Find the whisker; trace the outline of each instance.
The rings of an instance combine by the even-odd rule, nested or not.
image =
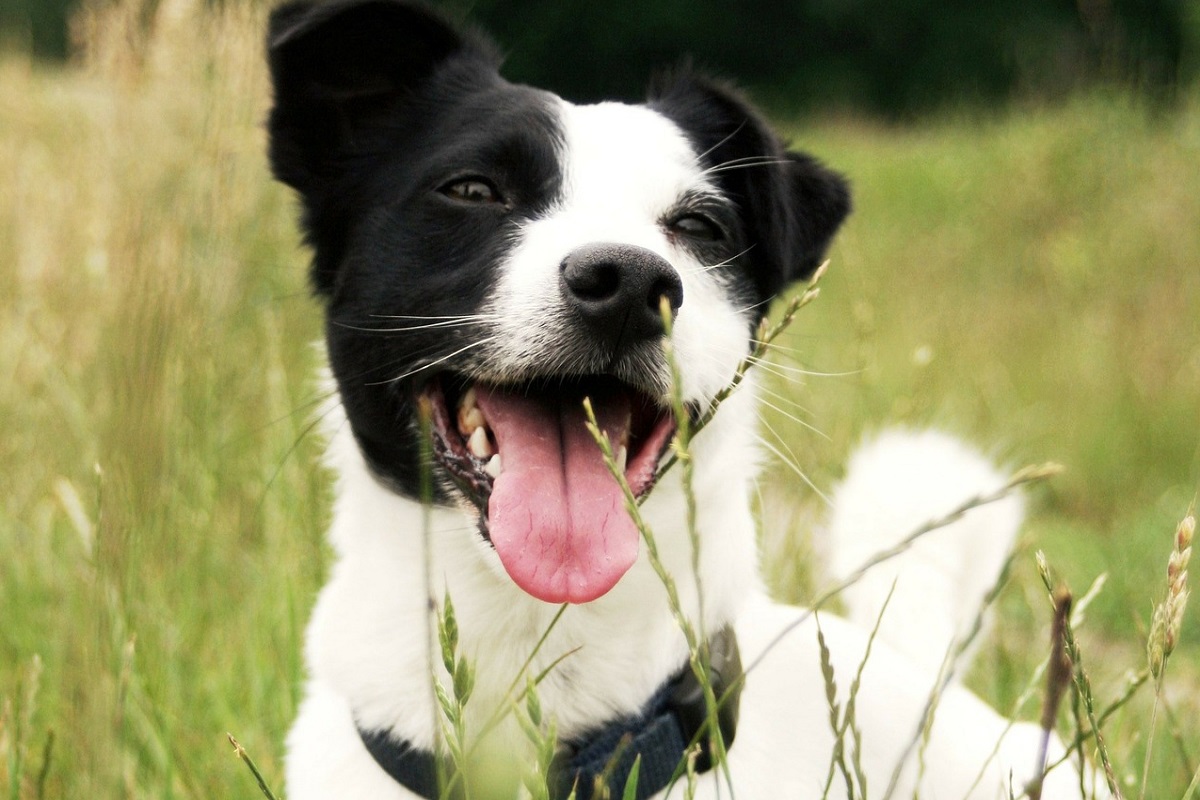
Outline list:
[[[774,298],[767,298],[757,303],[737,309],[735,309],[735,313],[740,314],[744,314],[755,311],[765,306],[769,306]]]
[[[302,442],[314,430],[319,428],[330,414],[336,409],[336,405],[327,408],[307,423],[294,438],[292,442],[277,463],[262,488],[254,513],[254,518],[261,518],[268,494],[281,474],[287,463],[298,450]],[[326,441],[324,447],[327,452],[331,442]]]
[[[769,345],[767,357],[756,357],[750,352],[746,352],[739,349],[733,350],[729,348],[711,347],[706,355],[723,355],[732,353],[740,359],[748,362],[756,368],[789,382],[798,377],[841,378],[855,377],[864,373],[863,368],[841,371],[824,371],[808,368],[801,365],[789,365],[770,358],[777,350],[782,357],[797,362],[802,354],[807,355],[807,352],[800,349],[779,345],[776,340]],[[750,342],[752,347],[759,345],[755,339]]]
[[[414,368],[398,376],[383,381],[365,384],[369,386],[389,384],[396,383],[414,375],[443,363],[452,358],[471,349],[490,343],[497,337],[492,336],[468,344],[463,347],[437,359],[431,362]]]
[[[747,356],[746,358],[747,362],[753,365],[755,369],[780,380],[787,384],[798,384],[805,376],[802,371],[796,370],[789,371],[774,362],[761,359],[757,359]]]
[[[812,416],[813,414],[812,410],[800,403],[793,394],[788,394],[770,389],[767,385],[759,384],[759,390],[764,394],[773,397],[786,406],[793,408],[798,413],[803,415]]]
[[[754,248],[753,244],[743,250],[724,260],[711,265],[706,265],[689,271],[692,272],[707,272],[727,266],[748,253]]]
[[[749,355],[747,359],[757,367],[770,372],[780,377],[785,377],[789,374],[797,376],[810,377],[837,378],[851,377],[862,374],[862,369],[840,372],[826,372],[813,370],[798,366],[791,366],[761,358],[755,358]]]
[[[767,373],[789,383],[803,377],[841,378],[861,374],[861,370],[846,372],[823,372],[780,363],[769,358],[755,357],[750,353],[737,349],[711,347],[703,356],[714,358],[729,354],[735,355],[740,359],[749,363],[756,369]],[[775,350],[775,343],[771,343],[770,350]]]
[[[698,158],[701,161],[716,150],[728,142],[744,128],[747,123],[744,119],[735,129],[707,150],[700,154]]]
[[[339,383],[352,383],[371,375],[380,373],[395,365],[410,363],[415,359],[420,359],[427,355],[434,356],[442,351],[445,343],[431,343],[423,348],[415,350],[408,350],[402,356],[369,366],[353,374],[339,376]],[[370,383],[365,385],[380,385],[390,382],[386,380]]]
[[[790,413],[784,409],[766,400],[760,400],[761,404],[775,411],[800,426],[808,430],[826,440],[832,442],[832,438],[808,422]],[[760,417],[760,421],[762,421],[765,426],[770,427],[768,423]]]
[[[806,475],[795,460],[794,453],[790,457],[786,455],[760,435],[754,436],[764,447],[781,460],[784,465],[788,467],[827,505],[832,505],[830,498],[816,486],[814,482]],[[786,447],[782,438],[773,430],[769,424],[763,423],[771,432]]]
[[[798,360],[811,354],[811,350],[806,348],[794,347],[788,346],[781,344],[778,338],[769,344],[770,352],[777,352],[790,358]],[[751,343],[757,345],[757,340]]]
[[[756,157],[745,157],[728,161],[705,170],[702,174],[707,175],[723,172],[753,167],[786,164],[790,163],[789,160],[754,156]]]
[[[288,412],[275,417],[240,434],[222,440],[218,447],[222,451],[235,445],[240,445],[255,435],[260,434],[282,423],[294,420],[302,414],[306,416],[309,410],[320,407],[337,394],[337,389],[319,392],[296,405],[291,407]],[[317,417],[318,421],[328,414],[327,409]],[[305,428],[301,438],[307,433],[311,426]]]
[[[333,322],[337,326],[346,329],[372,333],[402,333],[423,330],[462,327],[478,324],[476,319],[449,319],[432,322],[426,324],[391,328],[377,328],[357,326],[340,322]]]
[[[370,317],[380,319],[406,319],[423,321],[434,320],[484,320],[497,318],[498,315],[492,314],[450,315],[394,315],[372,314]]]

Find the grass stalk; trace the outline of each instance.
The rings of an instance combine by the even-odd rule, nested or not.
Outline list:
[[[1121,695],[1111,702],[1097,717],[1098,724],[1102,726],[1118,711],[1126,706],[1148,682],[1150,678],[1150,673],[1148,669],[1143,669],[1129,678]],[[1064,754],[1046,766],[1045,770],[1047,774],[1071,758],[1071,753],[1081,747],[1094,736],[1095,729],[1090,728],[1085,731],[1081,728],[1067,745]]]
[[[1053,596],[1054,612],[1051,636],[1051,651],[1047,662],[1046,685],[1041,718],[1041,738],[1033,780],[1026,790],[1026,795],[1032,800],[1040,800],[1046,774],[1049,743],[1054,730],[1063,693],[1071,683],[1072,664],[1066,654],[1065,639],[1065,628],[1069,624],[1073,597],[1065,588],[1060,588]],[[1078,712],[1076,708],[1077,724],[1079,728]],[[1081,781],[1084,772],[1081,768]]]
[[[1182,796],[1181,800],[1192,800],[1196,795],[1197,790],[1200,789],[1200,768],[1197,768],[1187,788]]]
[[[23,773],[23,766],[20,752],[22,744],[19,729],[13,730],[17,726],[12,701],[6,697],[0,705],[0,754],[5,757],[5,773],[8,780],[7,794],[8,800],[18,800]]]
[[[915,787],[919,786],[926,767],[925,756],[938,706],[946,688],[954,678],[958,665],[968,649],[982,632],[987,612],[997,600],[1002,589],[1008,583],[1016,553],[1010,553],[1003,565],[995,581],[981,600],[969,628],[949,645],[933,687],[930,691],[917,729],[894,768],[883,800],[889,800],[896,790],[904,766],[914,747],[918,747],[918,770]]]
[[[799,311],[820,295],[816,286],[828,267],[826,261],[815,272],[803,291],[789,300],[779,321],[771,326],[766,318],[761,322],[750,353],[739,362],[732,380],[716,394],[703,413],[693,421],[683,398],[682,378],[674,358],[674,349],[670,337],[672,317],[665,297],[660,307],[667,335],[664,341],[664,351],[671,374],[671,400],[677,428],[669,456],[656,473],[659,479],[677,462],[684,462],[682,481],[686,505],[687,527],[692,547],[692,565],[697,588],[701,625],[704,624],[703,593],[700,581],[700,546],[690,451],[692,437],[711,422],[719,408],[741,384],[750,370],[765,356],[774,340],[791,325]],[[584,398],[588,429],[601,451],[605,466],[621,488],[627,509],[643,539],[651,565],[667,593],[669,605],[688,645],[690,665],[704,691],[708,716],[707,726],[713,761],[721,766],[729,788],[733,793],[732,778],[726,764],[725,749],[717,719],[719,700],[715,697],[709,672],[706,637],[698,636],[683,611],[674,580],[662,563],[654,536],[640,513],[641,499],[634,496],[615,460],[611,442],[599,427],[589,398]]]
[[[254,761],[246,750],[234,736],[232,733],[226,733],[228,740],[233,747],[236,756],[244,763],[245,763],[255,779],[260,790],[264,796],[270,800],[277,800],[276,796],[269,787],[267,783]]]
[[[450,691],[435,677],[433,687],[441,712],[441,729],[453,772],[450,776],[439,774],[440,800],[449,800],[457,783],[461,784],[464,798],[469,798],[471,785],[467,775],[469,749],[466,728],[466,707],[474,688],[474,671],[467,659],[458,652],[458,625],[452,601],[448,591],[444,596],[438,620],[438,638],[443,666],[451,679]],[[446,765],[442,759],[435,759],[440,769]]]
[[[624,474],[617,465],[610,439],[599,427],[590,398],[584,398],[583,406],[587,420],[586,424],[589,432],[599,447],[606,467],[617,481],[623,495],[625,505],[642,537],[650,564],[665,589],[672,614],[684,635],[690,651],[698,651],[697,638],[693,627],[683,611],[674,579],[666,569],[660,557],[655,537],[641,514],[639,501],[630,488]]]
[[[557,744],[557,731],[554,719],[544,719],[541,710],[540,700],[535,682],[528,677],[524,693],[525,707],[523,713],[516,701],[512,705],[514,715],[527,738],[534,747],[534,762],[522,777],[522,781],[529,793],[532,800],[551,800],[551,792],[549,782],[552,764]]]
[[[1004,739],[1017,722],[1020,711],[1037,691],[1037,686],[1045,674],[1048,662],[1044,660],[1036,667],[1017,698],[1013,703],[1007,715],[1008,720],[987,759],[981,765],[966,795],[970,796],[984,779],[987,769],[997,756]],[[1047,771],[1053,768],[1053,764]]]
[[[896,584],[893,582],[876,618],[875,623],[869,635],[864,652],[851,683],[844,715],[842,735],[849,731],[853,739],[854,748],[851,754],[851,764],[862,795],[865,799],[869,793],[866,775],[861,763],[862,743],[862,735],[856,719],[857,699],[862,683],[862,678],[885,614],[894,594]]]
[[[1083,664],[1081,652],[1075,639],[1072,626],[1069,619],[1063,627],[1063,640],[1065,653],[1073,665],[1073,681],[1083,701],[1086,714],[1094,736],[1105,779],[1114,800],[1122,800],[1123,796],[1120,790],[1095,709],[1095,700],[1090,681]],[[1039,574],[1053,604],[1058,590],[1054,587],[1049,568],[1043,553],[1039,551],[1036,555]]]
[[[708,406],[691,425],[691,436],[697,434],[712,421],[719,408],[741,384],[750,370],[766,356],[772,344],[794,321],[799,311],[817,298],[821,292],[817,285],[830,265],[827,260],[815,271],[803,290],[788,300],[778,322],[773,325],[765,318],[760,322],[750,353],[740,361],[730,382],[716,394]],[[674,453],[659,466],[658,477],[666,473],[676,462],[677,457]]]
[[[652,531],[642,515],[639,502],[629,486],[624,474],[616,462],[611,442],[598,424],[590,398],[585,398],[583,402],[587,428],[600,450],[606,467],[618,484],[623,494],[626,508],[642,537],[650,564],[665,590],[672,615],[684,636],[689,655],[689,664],[702,686],[708,711],[708,729],[714,762],[724,764],[725,760],[724,746],[715,717],[718,702],[713,693],[711,678],[706,665],[701,656],[701,644],[694,627],[683,610],[674,579],[666,569],[659,554],[656,540]]]
[[[831,653],[827,645],[817,613],[814,617],[820,660],[820,667],[824,686],[829,725],[834,738],[821,800],[827,800],[837,774],[841,774],[845,786],[848,800],[855,800],[854,782],[844,757],[845,743],[841,720],[840,705],[837,700],[837,689],[836,676],[832,663]]]
[[[1166,665],[1178,642],[1189,595],[1187,584],[1188,570],[1195,527],[1195,499],[1177,527],[1167,569],[1167,583],[1163,601],[1154,609],[1150,631],[1147,642],[1147,654],[1149,669],[1154,679],[1155,690],[1148,730],[1139,799],[1144,800],[1151,763],[1159,709],[1162,704]]]
[[[1175,745],[1183,773],[1190,775],[1196,770],[1195,760],[1188,746],[1181,721],[1170,703],[1163,697],[1163,709],[1166,716],[1172,741]]]
[[[846,589],[858,582],[870,569],[907,551],[919,540],[930,533],[958,521],[971,510],[999,501],[1009,496],[1020,487],[1046,480],[1062,472],[1061,466],[1051,463],[1028,466],[1013,474],[1005,484],[997,490],[970,498],[942,517],[932,520],[920,526],[895,545],[880,551],[868,558],[845,578],[819,594],[797,618],[778,632],[758,657],[745,668],[744,673],[748,674],[790,633],[809,619],[815,612]]]
[[[665,333],[663,348],[671,379],[670,399],[676,424],[676,431],[671,444],[672,454],[681,464],[681,482],[686,506],[686,527],[691,548],[691,564],[697,599],[697,609],[702,635],[698,637],[695,650],[690,653],[691,668],[701,684],[706,706],[709,749],[714,762],[722,771],[731,794],[735,794],[732,777],[728,770],[726,746],[719,724],[717,699],[712,685],[711,660],[707,635],[708,621],[705,606],[701,564],[701,545],[694,480],[694,461],[692,455],[692,421],[684,397],[683,378],[676,358],[673,334],[673,317],[667,297],[660,299],[660,311]],[[694,784],[694,776],[689,779]]]
[[[848,797],[854,798],[856,784],[860,796],[865,799],[868,795],[867,777],[861,763],[862,742],[861,733],[856,720],[857,697],[861,686],[863,674],[885,614],[895,591],[895,582],[893,582],[870,632],[865,649],[849,688],[846,706],[841,710],[836,700],[837,692],[836,680],[829,651],[819,624],[819,615],[814,617],[816,624],[822,674],[831,727],[835,740],[822,798],[826,798],[831,790],[835,767],[840,771],[846,784]],[[848,732],[852,738],[853,744],[849,768],[845,761],[845,738]]]
[[[427,627],[425,641],[432,644],[439,625],[439,620],[433,589],[432,521],[433,495],[432,406],[428,398],[421,396],[418,401],[416,418],[418,423],[420,447],[419,491],[422,508],[421,526],[424,588],[427,606],[426,623]],[[427,650],[426,669],[430,682],[431,730],[435,739],[435,749],[441,725],[438,710],[436,663],[434,651],[431,645]],[[439,786],[444,777],[439,768]]]
[[[512,696],[523,675],[528,678],[528,670],[570,604],[562,603],[558,609],[505,692],[503,697],[511,698],[511,702],[501,704],[483,724],[471,749],[472,753],[478,745],[507,715],[514,705],[527,699],[529,691],[538,685],[546,677],[564,660],[576,652],[578,647],[563,653],[533,679],[532,684],[527,682],[526,688],[517,696]]]
[[[42,753],[41,766],[37,776],[35,797],[39,800],[44,800],[47,796],[47,784],[52,763],[56,736],[52,728],[48,731]]]

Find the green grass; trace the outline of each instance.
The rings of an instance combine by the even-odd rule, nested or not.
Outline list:
[[[268,179],[261,122],[268,102],[257,13],[240,11],[173,22],[166,3],[155,40],[129,47],[130,11],[119,8],[86,27],[91,45],[84,63],[61,71],[32,65],[18,55],[0,58],[0,600],[0,795],[13,800],[40,797],[254,797],[259,790],[225,738],[235,734],[275,788],[281,785],[282,740],[298,700],[302,627],[328,560],[321,537],[328,518],[329,477],[316,466],[322,443],[308,432],[321,391],[316,381],[317,306],[307,295],[291,196]],[[810,478],[828,489],[861,432],[892,423],[936,424],[988,445],[1012,465],[1054,459],[1069,470],[1034,495],[1027,536],[1079,593],[1103,570],[1111,577],[1077,636],[1102,703],[1118,693],[1126,670],[1141,668],[1151,604],[1160,599],[1171,536],[1200,480],[1200,101],[1158,117],[1124,96],[1091,95],[1056,108],[1032,107],[990,117],[951,115],[900,129],[848,118],[796,126],[794,140],[853,177],[858,209],[835,248],[821,294],[783,338],[793,366],[836,375],[770,383],[802,407],[789,409],[820,434],[771,410],[766,415]],[[1001,600],[1003,621],[971,682],[1004,708],[1045,651],[1050,614],[1030,556]],[[805,534],[821,503],[793,474],[779,467],[762,480],[772,581],[780,595],[802,601],[818,587]],[[1167,705],[1182,731],[1177,745],[1162,714],[1148,797],[1179,798],[1188,782],[1178,750],[1200,763],[1199,625],[1193,612],[1168,670]],[[1140,776],[1149,694],[1106,730],[1119,775]]]

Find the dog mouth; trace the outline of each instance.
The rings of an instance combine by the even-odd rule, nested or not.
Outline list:
[[[586,603],[609,592],[636,560],[640,535],[626,507],[624,492],[605,464],[601,450],[587,428],[583,400],[589,398],[598,426],[611,442],[614,458],[635,498],[641,498],[653,488],[660,465],[677,427],[673,413],[644,391],[609,376],[544,379],[513,385],[470,382],[446,372],[430,381],[420,393],[430,411],[433,456],[464,497],[480,510],[480,531],[492,544],[509,576],[523,591],[546,602]]]

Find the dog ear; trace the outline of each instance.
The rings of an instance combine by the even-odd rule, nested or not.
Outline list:
[[[827,249],[833,237],[852,209],[849,185],[844,176],[828,168],[806,153],[790,151],[785,154],[790,163],[787,170],[792,186],[793,210],[793,221],[800,229],[793,235],[800,240],[793,255],[793,271],[784,278],[788,281],[810,277],[823,260]]]
[[[462,33],[441,16],[418,4],[397,0],[300,0],[277,7],[269,17],[268,58],[274,89],[274,105],[269,116],[270,158],[277,178],[306,194],[326,179],[347,144],[365,148],[364,131],[400,104],[451,55],[475,56],[494,72],[498,61],[488,43],[475,36]]]
[[[401,0],[299,0],[278,7],[269,18],[268,56],[275,100],[268,121],[270,162],[277,178],[299,191],[303,202],[303,228],[315,252],[311,272],[314,289],[327,296],[333,293],[353,213],[346,198],[358,195],[345,187],[372,174],[375,155],[394,150],[394,139],[413,118],[407,111],[433,74],[453,63],[461,69],[449,80],[461,87],[498,78],[499,59],[485,38],[460,31],[439,15],[418,4]]]
[[[852,207],[847,180],[806,154],[788,151],[753,107],[733,87],[698,75],[686,69],[659,77],[650,85],[649,104],[673,120],[687,133],[712,178],[741,209],[754,280],[763,299],[773,296],[791,282],[810,276],[820,263],[831,240]]]

